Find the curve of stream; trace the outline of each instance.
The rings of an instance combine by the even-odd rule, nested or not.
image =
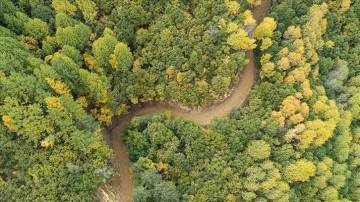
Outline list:
[[[110,144],[113,149],[112,163],[114,172],[113,177],[105,183],[102,183],[99,187],[96,194],[96,201],[113,201],[128,202],[132,201],[132,192],[133,186],[132,175],[130,170],[131,164],[125,142],[120,137],[124,130],[126,125],[133,117],[152,114],[158,112],[163,112],[170,111],[172,116],[186,118],[197,122],[202,125],[208,125],[213,118],[220,117],[224,117],[228,115],[233,108],[240,107],[245,101],[251,89],[255,82],[256,76],[256,60],[252,50],[248,50],[246,53],[246,57],[249,61],[242,71],[239,75],[239,83],[234,88],[230,96],[223,101],[201,111],[185,111],[177,107],[171,106],[167,104],[159,102],[142,104],[142,106],[137,105],[132,107],[129,113],[114,120],[110,132],[111,142]],[[261,5],[252,9],[254,18],[258,23],[262,21],[264,17],[268,14],[271,4],[271,0],[263,0]]]

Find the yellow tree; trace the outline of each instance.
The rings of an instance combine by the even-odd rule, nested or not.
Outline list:
[[[255,42],[256,40],[248,37],[248,33],[244,30],[242,29],[238,29],[237,31],[229,36],[227,40],[227,43],[232,46],[232,48],[236,49],[237,50],[243,49],[244,50],[254,49],[256,46]]]
[[[233,0],[225,0],[225,3],[227,7],[228,11],[228,13],[233,14],[237,14],[237,13],[240,8],[240,4]]]
[[[255,7],[256,6],[257,6],[261,5],[261,1],[263,0],[247,0],[247,2],[251,5]]]
[[[245,26],[250,25],[254,25],[256,24],[256,20],[253,18],[253,14],[252,14],[251,10],[246,10],[243,15],[244,17],[244,24]]]
[[[305,159],[302,159],[294,163],[288,165],[285,169],[284,175],[285,177],[290,183],[295,182],[304,182],[309,180],[310,178],[311,177],[315,175],[316,169],[315,165],[312,162]]]
[[[342,3],[339,9],[339,13],[341,14],[345,12],[350,8],[351,0],[342,0]]]
[[[56,13],[66,13],[72,15],[74,14],[77,9],[75,5],[71,4],[68,0],[53,0],[52,2],[52,6],[54,9]]]
[[[94,21],[96,17],[98,12],[97,11],[98,9],[96,5],[93,1],[89,0],[76,0],[76,2],[80,10],[82,11],[83,17],[87,22],[94,22]]]
[[[277,26],[275,20],[273,18],[269,17],[265,17],[261,23],[256,27],[255,32],[255,38],[259,39],[263,39],[267,37],[272,37],[273,33]]]

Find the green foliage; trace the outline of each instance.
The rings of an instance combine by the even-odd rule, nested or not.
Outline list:
[[[228,118],[217,119],[205,128],[195,123],[181,119],[171,119],[166,115],[136,118],[128,125],[124,135],[133,163],[132,171],[135,184],[133,201],[357,201],[360,197],[360,139],[360,75],[359,36],[360,1],[340,0],[327,1],[271,0],[271,13],[251,32],[254,22],[249,11],[242,14],[246,9],[258,5],[261,1],[229,0],[169,1],[39,0],[0,1],[0,201],[91,201],[98,183],[112,175],[107,163],[110,151],[102,140],[101,123],[109,125],[114,114],[124,114],[129,104],[171,99],[183,104],[207,106],[220,99],[238,80],[237,75],[246,62],[244,50],[256,48],[260,76],[257,84],[251,92],[246,106],[234,110]]]
[[[111,65],[113,68],[122,72],[126,72],[129,71],[131,66],[133,62],[133,56],[129,48],[126,44],[122,43],[117,43],[115,46],[115,47],[114,51],[112,55],[110,55],[110,61]]]
[[[74,26],[69,26],[64,28],[60,27],[57,29],[56,33],[56,37],[57,43],[61,46],[67,45],[75,47],[80,50],[83,50],[87,44],[89,40],[91,34],[91,30],[89,27],[82,23],[81,23]]]
[[[36,19],[28,19],[30,20],[26,23],[24,25],[25,32],[32,37],[38,40],[40,40],[44,38],[44,37],[48,35],[48,28],[47,23],[39,19],[35,18]]]
[[[269,144],[262,140],[258,140],[260,141],[251,141],[245,151],[247,155],[248,155],[255,160],[261,160],[265,159],[269,157],[271,152],[271,149]]]
[[[55,24],[56,28],[61,28],[59,27],[63,28],[71,26],[75,26],[77,23],[77,21],[76,20],[72,18],[68,15],[64,13],[58,13],[57,15],[56,13],[55,20]]]
[[[149,101],[170,98],[185,104],[206,106],[219,99],[222,94],[228,92],[230,86],[237,82],[236,74],[240,71],[246,62],[244,58],[244,51],[227,43],[229,36],[233,34],[228,28],[233,25],[246,34],[237,18],[229,13],[233,12],[238,13],[237,3],[233,2],[236,7],[228,7],[225,1],[216,1],[212,3],[207,1],[189,2],[185,1],[173,2],[157,2],[152,5],[147,2],[138,0],[131,4],[124,2],[114,10],[110,18],[115,24],[114,31],[118,39],[126,41],[133,50],[134,60],[133,71],[136,79],[141,80],[145,77],[151,78],[147,84],[151,89],[144,88],[142,83],[136,86],[137,96],[139,100]],[[242,48],[248,45],[253,48],[254,40],[244,36],[244,40],[238,43],[245,44]]]
[[[117,45],[117,41],[116,37],[108,34],[104,34],[104,36],[99,38],[95,41],[94,42],[92,46],[92,51],[94,55],[95,61],[96,59],[96,64],[97,66],[105,68],[109,68],[110,64],[109,65],[110,55],[114,50],[116,43]]]
[[[58,96],[49,88],[45,78],[51,76],[60,79],[54,70],[43,62],[35,58],[20,45],[15,39],[0,37],[1,55],[6,56],[7,60],[1,62],[0,70],[3,74],[0,79],[1,86],[0,101],[0,131],[2,135],[0,139],[0,147],[1,159],[6,161],[6,164],[0,163],[1,187],[0,185],[1,200],[8,201],[60,201],[83,200],[90,201],[98,183],[108,177],[107,166],[107,161],[110,155],[110,151],[103,141],[99,125],[70,95]]]

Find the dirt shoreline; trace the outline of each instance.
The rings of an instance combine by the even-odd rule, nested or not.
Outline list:
[[[163,112],[170,111],[173,117],[181,117],[193,120],[203,125],[208,125],[213,118],[227,116],[233,108],[240,107],[245,101],[251,89],[255,82],[256,76],[256,59],[252,50],[248,50],[246,53],[246,57],[249,61],[242,71],[239,75],[239,83],[234,88],[230,96],[226,99],[217,104],[199,111],[186,111],[168,104],[159,102],[142,104],[142,106],[133,106],[127,115],[114,119],[110,132],[111,140],[111,146],[113,149],[112,163],[114,172],[112,179],[100,185],[97,191],[96,201],[113,201],[128,202],[132,201],[132,194],[133,184],[131,172],[130,170],[131,164],[125,142],[120,138],[120,134],[124,131],[127,122],[129,122],[133,117],[151,114],[158,112]],[[259,23],[267,15],[271,5],[271,0],[263,0],[262,5],[259,6],[253,9],[253,13],[255,20]]]

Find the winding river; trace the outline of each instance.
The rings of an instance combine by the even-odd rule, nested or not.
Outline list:
[[[143,104],[141,107],[137,105],[132,107],[128,114],[115,119],[110,129],[111,145],[113,149],[112,163],[114,171],[113,177],[108,181],[100,185],[97,191],[96,201],[113,201],[128,202],[132,201],[132,193],[133,185],[132,176],[130,170],[131,164],[126,146],[119,134],[123,133],[125,126],[133,117],[151,114],[158,112],[170,111],[173,117],[181,117],[193,120],[203,125],[209,124],[211,120],[217,117],[224,117],[228,115],[233,108],[240,107],[245,101],[251,89],[255,82],[256,76],[256,60],[252,50],[248,50],[246,53],[246,58],[250,61],[239,75],[239,83],[234,88],[230,96],[223,101],[201,111],[185,111],[177,107],[175,107],[159,102]],[[262,5],[253,8],[253,13],[255,20],[259,23],[267,15],[271,5],[271,0],[263,0]]]

